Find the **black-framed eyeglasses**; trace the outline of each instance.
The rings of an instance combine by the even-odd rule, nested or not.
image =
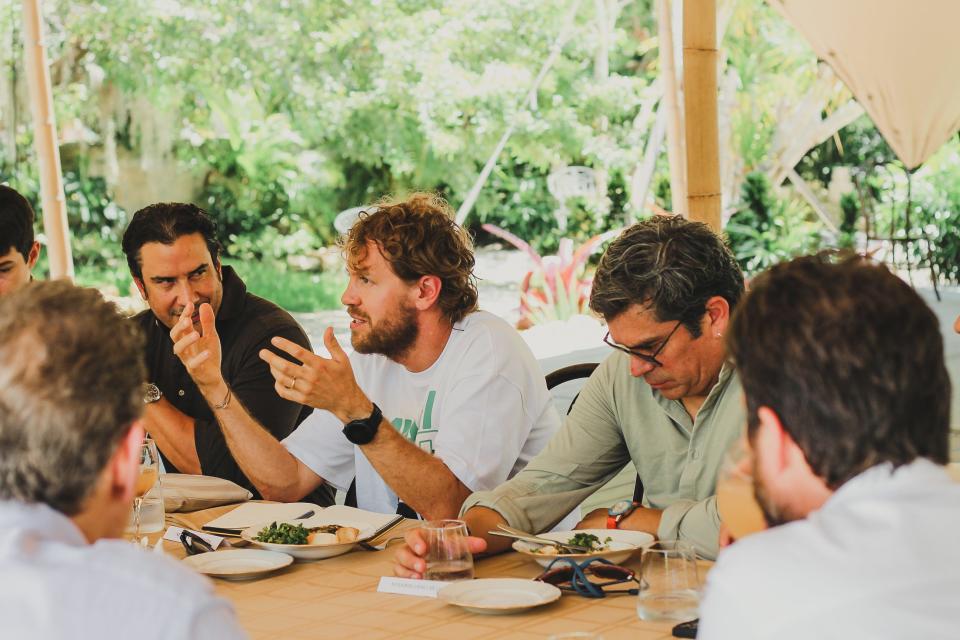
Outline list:
[[[213,547],[201,537],[197,534],[191,531],[184,529],[180,534],[179,539],[185,550],[188,555],[196,555],[202,553],[210,552],[214,551]]]
[[[653,353],[649,354],[642,353],[611,341],[609,332],[607,332],[603,340],[604,343],[611,347],[643,361],[656,367],[662,366],[662,363],[656,358],[663,350],[671,338],[681,326],[682,321],[677,321],[674,327],[659,346]]]
[[[602,558],[593,558],[580,563],[568,558],[556,558],[548,565],[543,573],[534,579],[550,584],[562,590],[571,591],[585,597],[594,598],[604,598],[608,593],[617,594],[638,594],[638,588],[612,590],[608,592],[604,588],[614,585],[638,581],[633,571]],[[593,576],[597,581],[589,580]]]

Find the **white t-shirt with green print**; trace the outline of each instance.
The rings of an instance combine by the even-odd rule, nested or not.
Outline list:
[[[441,355],[430,368],[416,374],[384,356],[353,353],[349,356],[359,385],[394,427],[417,446],[438,456],[470,491],[490,490],[515,475],[543,447],[560,426],[560,418],[554,408],[542,374],[528,346],[508,323],[489,313],[478,310],[456,325]],[[384,483],[359,448],[344,438],[341,421],[327,411],[316,411],[282,442],[294,456],[336,488],[345,491],[356,476],[358,508],[390,514],[397,510],[397,495]]]

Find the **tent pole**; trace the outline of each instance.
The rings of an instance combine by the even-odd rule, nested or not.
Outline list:
[[[40,170],[42,217],[46,237],[51,278],[73,278],[74,274],[57,134],[46,50],[43,35],[42,12],[39,0],[23,0],[23,12],[25,67],[30,95],[34,129],[34,146]]]
[[[683,0],[683,64],[688,202],[688,216],[693,220],[704,222],[717,232],[721,227],[721,190],[719,165],[718,90],[717,69],[718,65],[716,0]]]
[[[664,99],[667,112],[667,128],[668,154],[670,175],[672,211],[677,214],[685,214],[687,206],[686,170],[683,141],[683,120],[678,98],[679,93],[676,70],[670,0],[657,0],[659,57],[664,85]]]

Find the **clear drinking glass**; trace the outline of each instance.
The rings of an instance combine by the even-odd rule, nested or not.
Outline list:
[[[733,539],[738,539],[766,528],[765,517],[754,495],[752,450],[745,436],[735,441],[726,453],[718,478],[717,487],[717,507],[720,517]]]
[[[159,455],[154,441],[147,437],[141,446],[140,457],[139,474],[136,481],[132,515],[126,531],[134,535],[135,541],[139,542],[142,533],[154,533],[162,530],[164,526],[164,510],[161,484]]]
[[[678,541],[659,541],[642,550],[641,559],[640,582],[637,608],[638,616],[644,620],[658,620],[687,621],[697,617],[700,587],[695,550],[689,543]]]
[[[468,580],[474,578],[474,561],[466,542],[467,531],[466,524],[461,520],[448,519],[426,522],[423,526],[424,535],[427,546],[425,579],[445,581]]]

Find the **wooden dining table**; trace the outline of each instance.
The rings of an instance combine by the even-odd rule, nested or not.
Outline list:
[[[359,547],[343,556],[308,562],[300,562],[262,578],[243,581],[213,580],[215,591],[232,603],[243,627],[256,640],[294,640],[320,638],[371,640],[386,638],[411,639],[543,640],[554,634],[581,631],[597,632],[606,640],[660,640],[670,638],[674,623],[641,621],[636,614],[636,596],[625,594],[592,599],[565,592],[557,602],[513,614],[491,615],[472,613],[434,598],[379,593],[377,589],[381,576],[392,576],[395,549],[389,546],[383,551],[369,551]],[[524,555],[512,552],[477,559],[475,567],[476,578],[534,578],[543,568]],[[168,516],[168,524],[197,528],[235,507],[230,506]],[[164,540],[164,552],[180,559],[186,555],[181,545]],[[409,521],[386,533],[378,542],[402,534],[402,529],[416,526],[416,521]],[[639,558],[635,556],[624,564],[638,571]],[[704,562],[700,568],[703,576],[711,564]]]

